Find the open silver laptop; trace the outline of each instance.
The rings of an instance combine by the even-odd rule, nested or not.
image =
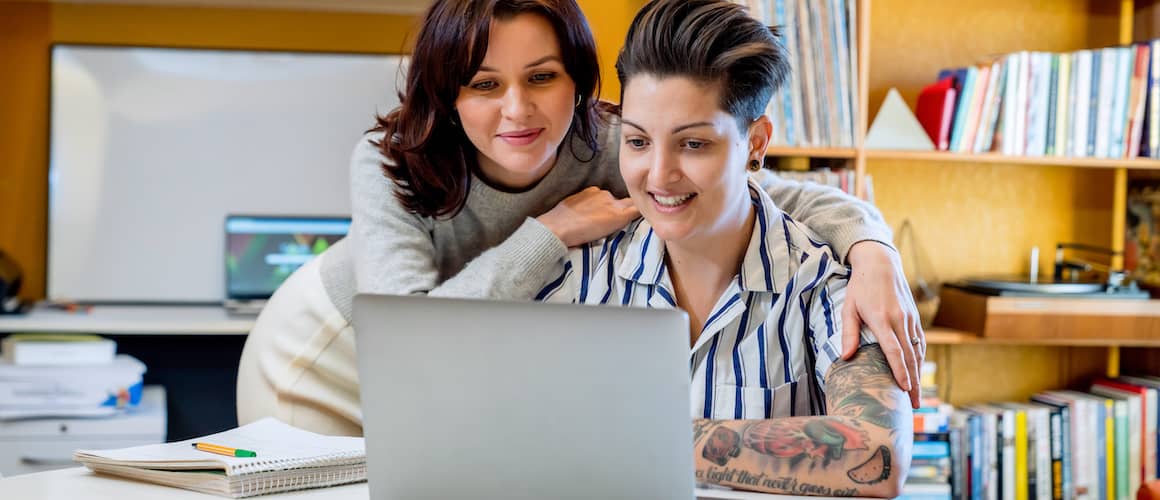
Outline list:
[[[224,306],[231,315],[258,315],[274,292],[294,271],[344,237],[349,230],[350,217],[229,215],[225,222],[225,245],[224,258],[226,298]]]
[[[689,415],[688,322],[683,311],[393,296],[358,295],[353,306],[371,499],[692,499],[694,495],[692,428]]]

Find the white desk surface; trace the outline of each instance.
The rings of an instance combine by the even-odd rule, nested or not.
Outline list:
[[[69,312],[54,309],[36,308],[24,315],[0,316],[0,333],[47,332],[65,332],[110,334],[221,335],[245,335],[250,331],[256,317],[230,316],[222,306],[210,305],[176,306],[163,305],[147,306],[96,305],[88,312]]]
[[[27,500],[70,500],[82,498],[88,500],[125,500],[138,499],[161,500],[207,500],[218,497],[197,492],[108,476],[95,474],[82,467],[0,478],[0,498]],[[259,497],[264,499],[325,500],[360,500],[368,498],[367,482],[327,488],[298,491]],[[799,499],[825,500],[825,497],[805,497],[776,495],[720,490],[707,490],[697,489],[697,499],[748,500],[778,500]]]

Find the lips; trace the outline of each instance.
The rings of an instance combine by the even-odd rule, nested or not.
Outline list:
[[[498,137],[513,146],[522,146],[530,144],[536,141],[545,129],[539,128],[535,129],[526,129],[498,134]]]

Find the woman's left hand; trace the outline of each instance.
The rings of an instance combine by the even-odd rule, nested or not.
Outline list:
[[[852,269],[852,275],[847,286],[845,303],[843,308],[842,359],[850,360],[860,346],[860,333],[863,323],[870,329],[885,354],[896,380],[901,388],[909,393],[913,408],[918,408],[920,401],[920,373],[926,350],[925,338],[917,310],[897,252],[893,249],[875,241],[861,241],[852,246],[847,257]]]

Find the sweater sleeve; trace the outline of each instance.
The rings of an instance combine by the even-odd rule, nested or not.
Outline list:
[[[367,135],[357,146],[351,160],[352,239],[356,289],[358,293],[399,294],[428,294],[432,296],[529,300],[557,270],[559,260],[566,255],[567,249],[557,237],[535,219],[529,218],[504,242],[483,252],[458,273],[444,279],[437,262],[431,222],[406,210],[395,197],[395,184],[382,173],[381,165],[386,159],[372,142],[382,136]]]
[[[761,187],[766,191],[777,206],[796,220],[804,224],[833,246],[844,263],[850,249],[856,243],[867,240],[876,241],[892,248],[892,232],[878,210],[873,206],[835,188],[814,183],[801,182],[784,179],[764,169],[752,174]]]

